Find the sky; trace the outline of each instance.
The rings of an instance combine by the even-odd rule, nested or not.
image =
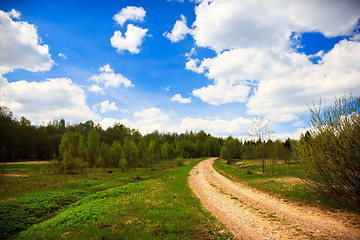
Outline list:
[[[261,117],[268,120],[275,132],[274,138],[298,138],[309,126],[309,108],[321,100],[322,106],[331,105],[336,98],[351,94],[355,97],[360,97],[360,1],[354,0],[275,0],[271,1],[249,0],[167,0],[69,1],[36,1],[0,0],[0,106],[7,106],[18,120],[23,116],[35,124],[40,124],[62,119],[71,124],[93,120],[105,129],[117,122],[146,134],[154,131],[167,132],[203,131],[222,138],[231,135],[245,140],[255,117]]]

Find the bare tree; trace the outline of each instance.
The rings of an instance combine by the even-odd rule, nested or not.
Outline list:
[[[252,127],[248,133],[248,136],[255,138],[260,141],[261,144],[258,148],[259,154],[262,161],[263,175],[264,177],[265,173],[265,166],[266,160],[265,162],[266,155],[265,142],[269,140],[273,135],[275,132],[272,128],[269,119],[265,119],[261,117],[256,117],[252,119]]]

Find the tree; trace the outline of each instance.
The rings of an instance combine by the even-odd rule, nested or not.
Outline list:
[[[233,157],[232,159],[231,156],[226,146],[222,146],[221,152],[220,155],[221,158],[227,161],[228,165],[229,164],[233,161]]]
[[[311,110],[311,120],[310,124],[311,130],[301,137],[297,145],[297,154],[310,181],[310,185],[320,193],[326,196],[331,195],[339,200],[343,200],[348,202],[353,205],[360,206],[360,109],[360,97],[355,98],[351,96],[347,98],[336,99],[334,106],[322,108],[320,103],[318,107],[314,105]]]
[[[250,137],[257,138],[260,143],[258,147],[259,153],[260,159],[261,157],[263,172],[263,177],[265,174],[266,154],[266,149],[264,143],[270,139],[274,133],[274,131],[271,126],[270,124],[270,120],[265,120],[264,118],[260,117],[255,117],[252,121],[252,127],[248,134]]]
[[[120,142],[116,141],[115,140],[111,146],[110,151],[110,166],[113,167],[117,168],[120,161],[122,157],[122,147]]]
[[[96,130],[92,129],[89,133],[87,139],[87,157],[90,167],[93,167],[95,164],[96,160],[98,157],[100,150],[100,141],[99,136]]]
[[[161,157],[163,160],[167,160],[170,159],[171,153],[171,147],[168,142],[166,142],[162,145],[161,150]]]

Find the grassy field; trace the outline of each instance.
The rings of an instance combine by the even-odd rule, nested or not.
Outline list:
[[[47,174],[42,165],[0,165],[0,239],[228,239],[232,237],[209,213],[203,210],[199,201],[192,193],[187,184],[188,173],[194,165],[201,160],[187,160],[185,165],[179,166],[172,162],[165,162],[154,167],[157,171],[152,171],[148,169],[139,169],[122,172],[117,169],[90,169],[83,174],[71,175]]]
[[[285,199],[285,201],[294,201],[313,206],[318,206],[330,209],[339,209],[354,212],[360,212],[360,209],[351,208],[344,203],[336,201],[331,198],[325,198],[321,196],[316,192],[309,188],[306,183],[306,176],[300,164],[296,161],[292,161],[291,164],[285,164],[284,161],[271,160],[271,159],[266,160],[266,173],[263,177],[261,159],[249,160],[236,160],[234,164],[229,165],[223,160],[219,159],[215,161],[214,166],[216,169],[220,170],[226,175],[230,177],[234,177],[238,180],[246,183],[250,186],[277,196],[278,197]]]

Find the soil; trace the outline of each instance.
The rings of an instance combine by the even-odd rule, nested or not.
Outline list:
[[[342,212],[328,212],[315,207],[301,206],[294,203],[290,203],[251,188],[242,183],[231,180],[218,173],[212,165],[216,158],[211,158],[201,162],[190,171],[189,178],[189,185],[195,194],[200,200],[204,207],[209,211],[231,231],[236,238],[241,239],[351,239],[360,239],[360,218],[357,214]]]
[[[25,162],[6,162],[0,163],[0,165],[24,165],[39,164],[49,164],[52,162],[48,161],[27,161]]]

